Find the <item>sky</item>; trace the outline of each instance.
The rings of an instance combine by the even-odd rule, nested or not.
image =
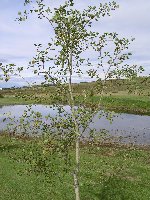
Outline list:
[[[51,29],[46,21],[39,20],[34,16],[31,15],[27,21],[20,24],[15,19],[17,16],[18,11],[24,10],[24,5],[23,7],[24,0],[0,0],[0,63],[8,64],[9,63],[14,63],[18,66],[27,66],[29,62],[36,53],[34,45],[36,43],[41,43],[46,44],[51,36]],[[150,0],[116,0],[120,7],[116,11],[112,12],[111,17],[107,17],[103,18],[99,23],[94,24],[94,29],[101,33],[106,32],[117,32],[121,37],[125,37],[130,38],[134,36],[135,40],[130,46],[130,50],[133,54],[130,60],[130,64],[136,64],[144,66],[145,70],[144,75],[150,75],[150,11]],[[17,77],[13,76],[11,80],[7,82],[0,81],[0,87],[22,86],[25,84],[25,80],[30,81],[31,80],[38,80],[38,83],[40,83],[40,77],[33,76],[28,70],[23,72],[24,79]],[[77,8],[83,9],[90,5],[97,5],[101,2],[109,2],[104,0],[93,0],[95,1],[87,0],[75,0]],[[51,6],[56,6],[64,1],[62,0],[48,0]],[[82,81],[79,77],[74,77],[74,82],[88,81],[87,75],[83,75]],[[87,53],[87,57],[93,55],[91,52]],[[93,62],[94,64],[94,57]]]

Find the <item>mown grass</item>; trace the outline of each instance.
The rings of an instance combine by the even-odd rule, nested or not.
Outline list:
[[[90,148],[86,146],[81,149],[81,162],[80,183],[81,199],[86,200],[150,200],[150,194],[149,185],[150,183],[150,149],[142,149],[131,147],[130,148],[117,146],[102,146]],[[22,156],[22,150],[27,148],[30,142],[31,141],[12,138],[7,137],[9,136],[0,136],[0,200],[46,200],[70,200],[74,199],[73,181],[71,174],[66,174],[63,170],[59,173],[53,176],[49,175],[50,182],[47,181],[43,173],[27,173],[25,169],[28,167],[28,164],[23,162]],[[61,170],[61,162],[58,161],[58,164]],[[58,178],[58,174],[62,175]]]

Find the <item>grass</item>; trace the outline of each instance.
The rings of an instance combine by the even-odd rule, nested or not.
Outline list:
[[[81,150],[81,162],[80,183],[81,199],[86,200],[149,200],[150,194],[149,186],[150,180],[150,150],[131,147],[129,148],[117,146],[101,146],[92,148],[84,147]],[[22,155],[22,149],[26,149],[31,141],[27,141],[0,135],[0,185],[1,183],[0,192],[0,199],[3,200],[53,200],[70,200],[74,199],[73,181],[71,176],[67,174],[62,170],[60,179],[58,178],[58,174],[55,176],[50,176],[50,182],[45,181],[46,179],[43,173],[38,173],[33,172],[29,174],[25,170],[28,166],[28,164],[23,162],[20,156]],[[58,161],[58,166],[61,167],[61,162]]]
[[[110,110],[115,110],[113,111],[121,112],[137,114],[145,114],[150,115],[150,99],[145,97],[146,98],[139,98],[135,96],[134,97],[132,96],[106,96],[102,98],[102,102],[103,106]],[[94,97],[95,99],[97,98],[98,100],[98,97]]]
[[[26,101],[24,99],[20,98],[21,99],[17,98],[16,98],[12,96],[4,96],[4,98],[0,98],[0,104],[1,106],[6,105],[17,105],[30,104],[34,102],[30,100]]]
[[[150,115],[150,101],[149,97],[128,96],[126,95],[121,96],[117,95],[112,95],[110,96],[106,95],[102,97],[98,96],[93,96],[88,99],[89,104],[90,103],[97,104],[100,102],[101,107],[106,109],[118,112],[124,113],[141,114]],[[79,102],[82,101],[82,97],[80,97],[78,98],[80,99],[76,98],[78,103]]]

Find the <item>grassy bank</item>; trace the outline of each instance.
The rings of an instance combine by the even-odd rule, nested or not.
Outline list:
[[[150,115],[150,97],[133,96],[121,95],[114,95],[108,96],[108,95],[101,98],[101,106],[110,110],[112,110],[118,112],[130,113],[137,114],[141,114]],[[0,106],[7,105],[11,105],[38,104],[45,104],[47,105],[52,103],[52,101],[50,98],[46,98],[42,100],[32,99],[17,98],[12,96],[5,96],[4,98],[0,98]],[[100,99],[100,96],[91,96],[88,101],[91,103],[98,104]],[[74,98],[76,99],[76,103],[78,104],[79,100],[78,98]],[[82,98],[80,95],[80,100],[81,102]]]
[[[112,110],[118,112],[124,113],[141,114],[150,115],[150,98],[148,97],[144,97],[130,96],[117,96],[113,95],[115,96],[104,96],[102,99],[102,105],[109,110]],[[93,97],[92,96],[91,100],[97,102],[99,101],[99,97],[97,96]]]
[[[95,147],[91,149],[86,147],[81,149],[81,169],[80,178],[81,200],[148,200],[150,196],[149,184],[150,182],[150,153],[148,149],[144,149],[109,146],[101,146],[98,148]],[[58,176],[50,176],[50,182],[45,181],[45,176],[41,173],[38,174],[33,172],[29,174],[25,171],[28,164],[24,163],[21,157],[23,148],[25,150],[31,141],[25,141],[4,136],[0,136],[0,185],[1,183],[0,192],[0,200],[51,200],[49,199],[57,200],[70,200],[74,199],[74,193],[72,185],[72,177],[66,174],[62,169],[60,179]],[[58,165],[61,166],[58,159]]]

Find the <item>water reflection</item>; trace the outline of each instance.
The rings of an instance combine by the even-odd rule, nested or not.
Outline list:
[[[106,130],[110,133],[104,138],[106,139],[107,137],[107,141],[120,142],[127,143],[146,144],[150,144],[150,116],[144,116],[129,114],[119,114],[113,119],[113,123],[111,125],[110,123],[106,118],[106,116],[104,116],[100,119],[98,119],[98,115],[94,116],[93,123],[90,124],[90,128],[95,128],[98,132],[101,128],[101,130]],[[8,119],[11,112],[11,116],[15,116],[17,120],[24,112],[24,110],[26,110],[29,108],[25,105],[16,105],[14,106],[0,106],[0,130],[2,130],[6,127],[7,121],[7,117]],[[49,108],[49,106],[39,105],[35,105],[31,107],[33,108],[32,109],[37,112],[41,112],[43,116],[45,116],[49,114],[51,114],[51,116],[56,116],[57,112],[58,112],[57,109],[53,108]],[[64,108],[66,112],[70,112],[69,106],[65,106],[62,108]],[[6,119],[5,123],[3,120],[5,117]],[[41,119],[44,120],[46,119]]]

